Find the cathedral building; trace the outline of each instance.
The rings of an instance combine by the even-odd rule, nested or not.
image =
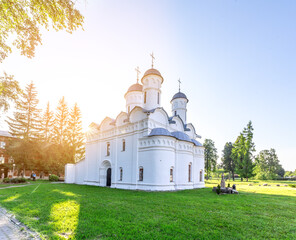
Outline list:
[[[126,111],[119,113],[115,119],[107,117],[99,124],[94,123],[90,125],[91,133],[87,134],[85,159],[75,164],[66,164],[65,169],[65,183],[71,183],[102,186],[108,186],[114,188],[155,191],[164,191],[199,188],[204,187],[204,146],[196,139],[201,138],[197,133],[192,123],[187,123],[187,110],[188,98],[180,90],[171,98],[171,111],[169,115],[161,106],[161,88],[164,80],[160,72],[153,68],[152,64],[152,68],[146,71],[141,79],[141,84],[137,82],[128,88],[124,96],[126,103]]]

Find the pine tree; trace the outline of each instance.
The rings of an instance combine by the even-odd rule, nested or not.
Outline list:
[[[223,152],[222,150],[223,154],[221,161],[222,159],[222,166],[224,170],[232,173],[232,176],[234,182],[234,178],[235,164],[234,159],[232,157],[232,152],[233,146],[231,142],[227,142],[224,147]]]
[[[14,136],[26,140],[30,140],[35,139],[39,136],[40,120],[40,111],[37,107],[39,101],[37,98],[37,92],[32,81],[26,88],[24,93],[22,94],[22,98],[18,99],[16,103],[16,110],[14,113],[13,117],[8,117],[8,120],[6,120],[9,126],[9,132]]]
[[[82,127],[81,114],[80,110],[76,102],[74,106],[71,110],[68,127],[68,139],[70,146],[72,150],[72,159],[74,162],[78,162],[80,160],[84,157],[85,148],[84,147],[84,135],[82,131]]]
[[[54,123],[54,140],[57,144],[66,145],[68,140],[67,138],[68,134],[68,108],[64,98],[63,96],[60,101],[56,110],[55,118]]]
[[[247,126],[240,135],[237,139],[234,145],[234,147],[232,151],[232,156],[235,160],[236,167],[236,171],[240,174],[241,179],[246,178],[247,180],[254,175],[253,171],[254,171],[255,164],[253,162],[253,153],[255,150],[255,145],[253,142],[253,130],[252,123],[250,120]]]
[[[41,123],[41,136],[42,140],[46,142],[50,142],[52,140],[53,130],[53,119],[54,115],[52,111],[50,111],[50,106],[48,101],[46,109],[42,116]]]
[[[210,139],[205,139],[205,141],[203,145],[205,149],[204,152],[205,166],[205,170],[207,175],[207,179],[209,178],[209,174],[214,171],[216,170],[217,161],[218,157],[217,153],[217,149],[216,149],[214,141],[213,141]]]

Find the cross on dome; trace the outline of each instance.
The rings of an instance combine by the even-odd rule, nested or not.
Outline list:
[[[180,86],[181,82],[179,77],[178,83],[179,81],[179,93],[180,91]]]
[[[138,66],[137,67],[135,70],[137,73],[137,84],[139,80],[139,74],[141,73]]]
[[[153,51],[152,54],[149,55],[152,57],[152,67],[153,69],[155,57],[154,56]]]

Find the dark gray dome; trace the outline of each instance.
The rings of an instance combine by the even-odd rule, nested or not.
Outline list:
[[[127,92],[136,91],[142,91],[143,87],[141,84],[137,83],[132,85],[131,85],[128,90]]]
[[[156,128],[152,129],[149,135],[150,136],[172,136],[172,135],[167,129],[163,128]]]
[[[162,82],[163,82],[163,78],[159,71],[156,69],[152,68],[148,70],[144,73],[144,74],[142,78],[142,82],[143,84],[143,79],[145,76],[152,75],[157,75],[161,77],[162,78]]]
[[[192,142],[188,135],[184,133],[179,131],[175,131],[175,132],[170,133],[176,138],[180,140],[191,142]]]
[[[183,93],[181,92],[177,92],[179,93],[176,93],[173,97],[171,101],[178,98],[182,98],[187,99],[188,102],[187,96]]]

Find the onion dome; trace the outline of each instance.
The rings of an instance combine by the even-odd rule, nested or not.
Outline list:
[[[183,98],[187,100],[187,102],[190,101],[186,98],[188,97],[184,94],[185,93],[179,92],[177,93],[173,96],[173,97],[171,101],[173,101],[175,99],[179,98]]]
[[[156,69],[152,68],[148,70],[147,70],[144,74],[141,81],[142,81],[143,84],[143,78],[149,75],[156,75],[161,77],[162,79],[162,84],[163,82],[163,78],[159,71]]]
[[[149,135],[150,136],[172,136],[172,135],[167,129],[163,128],[156,128],[152,129]]]
[[[128,90],[127,92],[136,91],[142,91],[143,87],[141,84],[137,83],[132,85],[131,85]]]

